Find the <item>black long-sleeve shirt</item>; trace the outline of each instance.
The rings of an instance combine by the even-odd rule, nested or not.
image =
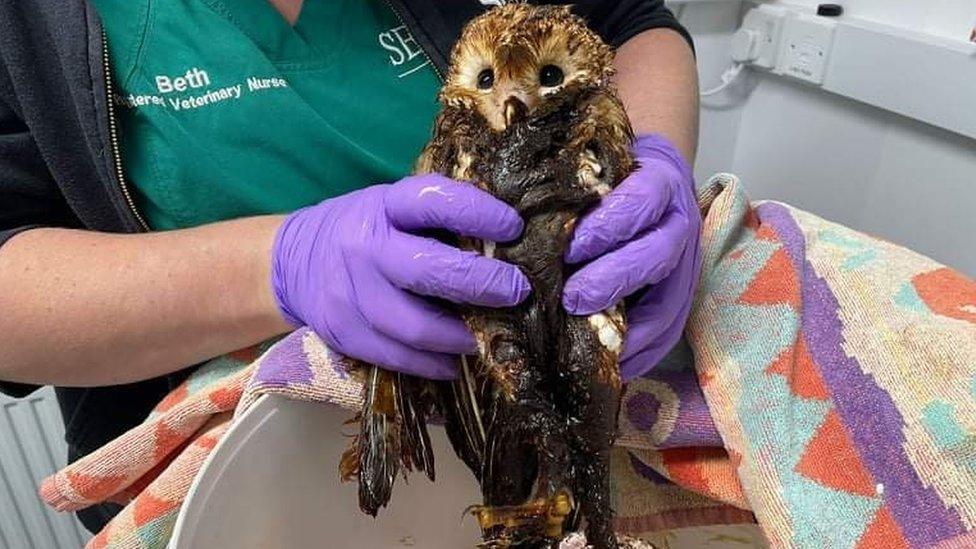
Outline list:
[[[124,195],[119,179],[109,126],[107,79],[101,23],[93,7],[85,0],[0,0],[0,246],[18,232],[40,226],[81,228],[107,232],[136,232],[143,230]],[[160,399],[185,377],[186,372],[128,385],[89,389],[57,388],[58,399],[66,425],[66,436],[71,460],[88,453],[141,422]],[[415,39],[444,73],[451,49],[465,22],[499,1],[475,0],[389,0],[392,7],[409,28]],[[641,32],[654,28],[672,28],[691,42],[691,38],[660,0],[578,0],[573,7],[614,48]],[[117,508],[97,505],[81,515],[84,523],[92,530],[100,529]],[[23,396],[37,387],[0,382],[0,391],[17,396]]]

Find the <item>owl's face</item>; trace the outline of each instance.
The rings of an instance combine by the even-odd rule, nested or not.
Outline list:
[[[612,74],[613,51],[565,6],[534,7],[522,4],[510,4],[495,8],[485,16],[478,18],[466,27],[453,51],[452,62],[441,96],[442,104],[478,111],[494,131],[502,131],[515,122],[529,116],[557,93],[569,87],[583,88],[606,86]]]

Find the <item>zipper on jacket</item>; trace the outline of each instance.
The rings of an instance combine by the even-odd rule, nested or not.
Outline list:
[[[107,40],[107,36],[103,30],[102,35],[102,55],[104,80],[106,88],[109,128],[110,146],[113,164],[119,186],[132,214],[144,231],[150,231],[149,225],[138,211],[134,200],[127,184],[124,174],[120,149],[117,124],[115,117],[115,102]]]
[[[444,81],[444,77],[439,68],[424,48],[420,47],[419,49],[429,65],[432,67],[439,80]],[[383,0],[393,13],[401,25],[407,26],[400,12],[390,0]]]

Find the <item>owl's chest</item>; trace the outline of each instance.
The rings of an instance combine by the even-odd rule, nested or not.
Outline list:
[[[487,191],[515,208],[525,218],[543,214],[565,213],[576,214],[599,200],[599,193],[582,181],[580,171],[588,154],[586,144],[574,139],[582,122],[574,109],[567,107],[544,116],[517,124],[500,134],[485,134],[480,147],[481,154],[476,155],[477,161],[471,168],[475,178]],[[545,230],[557,230],[556,225]]]

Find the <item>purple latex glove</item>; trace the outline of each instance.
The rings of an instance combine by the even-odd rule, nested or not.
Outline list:
[[[589,262],[568,280],[564,290],[563,303],[569,313],[579,315],[589,315],[611,307],[626,297],[636,294],[633,304],[629,300],[626,310],[628,330],[622,355],[622,374],[625,380],[643,375],[659,362],[680,339],[691,308],[701,266],[699,243],[701,220],[696,198],[691,168],[669,141],[660,135],[641,136],[633,146],[640,168],[619,185],[580,221],[566,254],[567,263]]]
[[[307,325],[337,352],[386,368],[432,379],[450,379],[456,376],[456,354],[474,352],[475,339],[458,316],[422,296],[432,296],[453,302],[492,307],[514,306],[530,294],[530,283],[517,267],[408,232],[441,229],[468,236],[502,242],[518,238],[524,223],[513,209],[477,188],[436,175],[412,176],[391,185],[378,185],[332,199],[290,214],[278,232],[273,250],[272,283],[276,301],[285,318],[295,326]]]

